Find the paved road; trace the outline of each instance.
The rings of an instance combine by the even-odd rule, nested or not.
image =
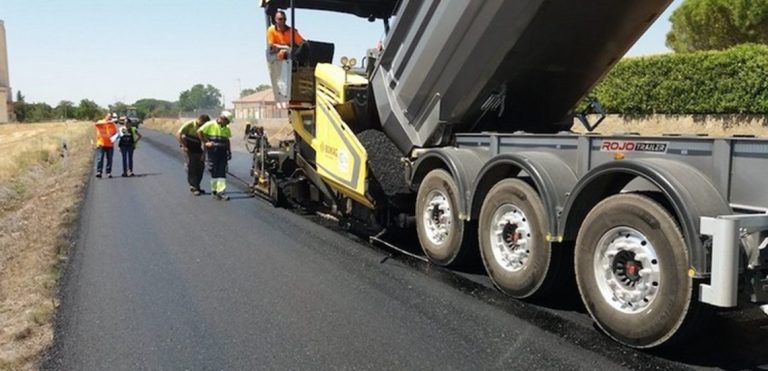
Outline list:
[[[674,369],[689,366],[700,367],[751,368],[768,365],[766,321],[754,320],[721,326],[718,330],[739,340],[726,343],[722,337],[711,337],[688,349],[668,355],[637,352],[618,346],[597,332],[576,303],[558,307],[537,306],[508,299],[495,292],[482,274],[449,272],[404,256],[385,259],[391,254],[331,228],[320,218],[280,209],[237,192],[229,203],[190,195],[184,183],[184,172],[172,138],[145,130],[147,141],[136,153],[136,178],[93,179],[88,188],[81,219],[79,235],[62,287],[62,304],[57,319],[55,343],[43,368],[72,370],[135,369],[347,369]],[[241,177],[247,176],[247,154],[236,153],[231,170]]]

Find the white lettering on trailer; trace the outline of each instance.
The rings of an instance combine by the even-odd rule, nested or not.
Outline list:
[[[642,152],[663,153],[667,153],[668,147],[669,147],[667,142],[650,142],[628,141],[604,140],[600,147],[600,152]]]

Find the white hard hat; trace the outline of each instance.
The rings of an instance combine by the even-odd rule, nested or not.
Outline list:
[[[229,111],[222,111],[220,115],[220,117],[227,119],[230,122],[232,122],[234,117],[234,115]]]

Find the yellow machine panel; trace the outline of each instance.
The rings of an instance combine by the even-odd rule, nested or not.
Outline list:
[[[313,128],[309,125],[307,114],[298,112],[292,115],[293,125],[297,132],[316,152],[317,173],[334,189],[368,207],[373,208],[371,201],[366,197],[367,161],[367,152],[354,133],[339,115],[335,106],[346,101],[345,88],[350,85],[367,85],[366,79],[346,71],[340,67],[329,64],[318,64],[315,70],[315,103]],[[314,129],[314,136],[310,131]]]

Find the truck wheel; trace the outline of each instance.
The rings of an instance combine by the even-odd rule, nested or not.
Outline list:
[[[441,169],[437,169],[428,173],[421,183],[417,194],[416,207],[416,218],[417,232],[422,249],[430,261],[438,265],[445,266],[460,264],[467,252],[472,246],[461,247],[466,242],[472,243],[474,236],[465,236],[465,232],[471,233],[475,228],[465,228],[465,221],[461,220],[458,215],[459,196],[456,184],[449,173]]]
[[[675,220],[666,209],[647,196],[636,194],[620,194],[605,199],[591,210],[580,228],[576,243],[575,260],[576,279],[581,297],[591,316],[607,335],[626,345],[638,348],[649,348],[659,346],[685,334],[683,323],[695,316],[697,303],[692,300],[694,282],[688,275],[688,247]]]
[[[550,272],[552,253],[551,244],[546,240],[547,226],[546,215],[542,202],[533,188],[519,179],[505,179],[496,184],[485,197],[479,217],[479,243],[481,256],[487,272],[496,287],[505,293],[516,298],[525,298],[540,294],[550,285],[542,285],[549,276],[553,276]]]

